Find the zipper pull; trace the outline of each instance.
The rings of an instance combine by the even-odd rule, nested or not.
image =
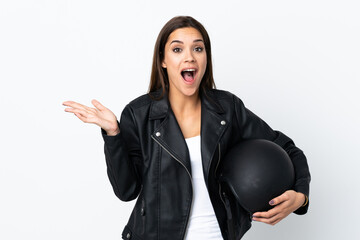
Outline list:
[[[227,222],[228,230],[229,240],[235,240],[234,222],[233,222],[231,209],[230,202],[228,198],[226,193],[225,192],[221,193],[223,194],[225,205],[226,210],[227,214]]]
[[[142,200],[140,214],[141,212],[141,216],[144,216],[145,214],[145,202],[143,198]]]
[[[232,219],[232,215],[231,211],[230,202],[228,198],[226,193],[224,192],[222,193],[224,198],[226,208],[227,216],[229,220]]]

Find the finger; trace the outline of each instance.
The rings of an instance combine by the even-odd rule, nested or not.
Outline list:
[[[92,111],[95,110],[85,105],[72,101],[67,101],[63,103],[63,105],[68,106],[74,108],[82,109],[86,110],[94,112]]]
[[[283,219],[283,217],[281,217],[281,214],[277,214],[275,215],[270,218],[253,217],[254,222],[255,221],[262,222],[267,224],[274,225]]]
[[[264,212],[257,212],[253,214],[253,218],[260,218],[267,219],[271,218],[280,212],[281,212],[281,210],[273,208],[268,211]]]
[[[274,225],[280,222],[282,219],[279,219],[277,220],[270,225]]]
[[[281,214],[278,214],[272,217],[273,218],[268,219],[267,223],[271,225],[274,225],[283,219],[285,216]]]
[[[84,117],[88,117],[89,113],[83,109],[73,108],[66,108],[65,110],[66,112],[70,112],[75,114],[76,113],[80,114]]]
[[[75,115],[76,116],[82,121],[85,123],[88,123],[87,118],[82,115],[79,113],[74,113]]]
[[[76,106],[72,104],[70,105],[66,105],[72,107],[70,108],[63,109],[67,112],[73,112],[74,114],[74,111],[84,111],[80,113],[83,114],[96,114],[96,111],[98,110],[91,108],[87,108],[89,107],[84,106],[85,108],[80,107],[76,107]]]
[[[107,109],[107,108],[100,103],[100,102],[95,99],[94,98],[91,102],[95,107],[101,111]]]
[[[271,209],[267,211],[261,212],[257,212],[253,214],[253,217],[268,218],[270,218],[278,214],[279,214],[285,210],[286,210],[286,204],[283,202],[279,204]]]
[[[253,214],[253,218],[258,218],[267,219],[272,217],[273,215],[273,213],[269,210],[270,211],[258,212],[257,212]]]
[[[74,115],[76,115],[81,121],[86,122],[86,118],[82,116],[82,115],[78,113],[74,113]]]
[[[269,202],[270,205],[273,206],[277,205],[289,199],[289,198],[287,190],[286,192],[275,198],[274,198],[271,200]]]
[[[73,101],[66,101],[62,103],[64,104],[63,105],[71,107],[77,104],[82,105],[78,103]]]
[[[85,123],[92,123],[97,124],[97,119],[92,117],[93,116],[86,115],[82,115],[82,114],[78,112],[74,112],[74,113],[79,119]]]
[[[257,218],[253,218],[253,221],[262,222],[270,225],[274,225],[282,220],[282,219],[279,218],[273,219]]]
[[[62,104],[62,105],[67,106],[69,106],[69,103],[70,105],[72,101],[64,101]]]

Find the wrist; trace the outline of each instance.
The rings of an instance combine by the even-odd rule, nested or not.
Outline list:
[[[118,127],[117,129],[113,130],[107,130],[106,133],[108,136],[114,136],[120,133],[120,131]]]
[[[304,194],[305,199],[303,205],[300,207],[303,207],[307,205],[309,200],[308,201],[308,197]]]
[[[120,131],[119,126],[117,121],[109,123],[108,124],[108,125],[105,130],[105,128],[103,128],[108,136],[114,136],[120,133]]]
[[[308,198],[307,197],[304,193],[298,192],[300,207],[302,207],[306,206],[308,202]]]

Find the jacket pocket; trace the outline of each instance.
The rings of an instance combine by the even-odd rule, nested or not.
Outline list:
[[[139,236],[134,233],[133,232],[128,225],[126,225],[122,233],[122,239],[127,240],[143,240],[143,239],[139,237]]]
[[[138,198],[129,220],[122,233],[122,239],[128,240],[131,239],[136,239],[134,240],[142,239],[146,239],[146,208],[146,202],[142,193]]]

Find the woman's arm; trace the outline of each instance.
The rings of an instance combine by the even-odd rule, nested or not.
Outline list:
[[[275,224],[284,218],[292,212],[299,214],[304,214],[307,212],[309,191],[310,175],[306,158],[302,151],[298,148],[297,148],[292,140],[284,134],[278,131],[275,131],[270,127],[260,118],[246,108],[240,99],[234,96],[235,107],[235,111],[241,134],[243,139],[266,139],[275,142],[287,152],[293,163],[296,177],[293,190],[287,191],[278,197],[271,200],[268,204],[275,206],[274,208],[266,212],[253,213],[253,220],[261,221],[270,224]]]
[[[98,125],[101,129],[105,144],[104,148],[107,167],[108,176],[116,195],[123,201],[128,201],[136,198],[141,188],[140,174],[138,169],[141,164],[141,156],[139,140],[137,136],[136,127],[132,118],[131,108],[127,107],[123,111],[120,123],[118,123],[115,115],[110,110],[103,106],[100,102],[93,100],[92,103],[96,108],[92,108],[72,101],[67,101],[62,104],[68,107],[64,110],[67,112],[73,113],[82,121],[86,123],[92,123]]]
[[[104,139],[104,149],[107,167],[108,176],[116,196],[123,201],[129,201],[135,199],[138,195],[141,189],[142,183],[141,176],[142,162],[142,157],[139,136],[138,138],[138,133],[131,108],[127,105],[122,113],[119,125],[120,133],[114,136],[108,136],[102,128],[102,135]]]

